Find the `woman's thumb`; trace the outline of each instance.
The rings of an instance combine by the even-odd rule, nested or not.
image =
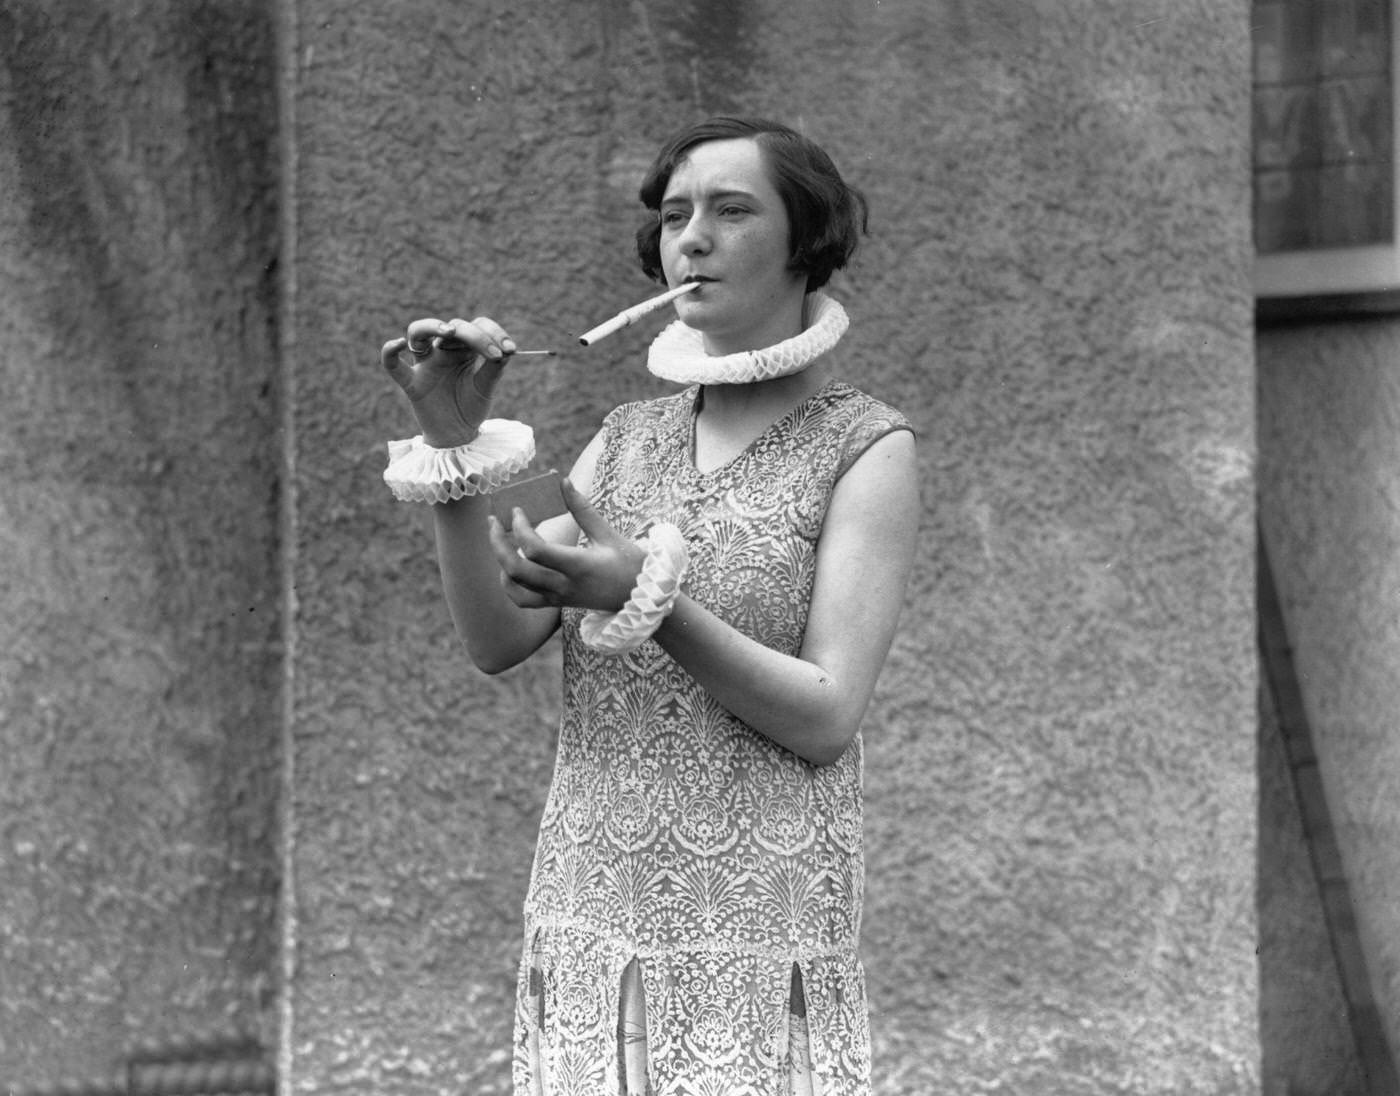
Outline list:
[[[584,494],[576,488],[570,479],[564,477],[560,484],[565,503],[578,525],[581,532],[591,541],[596,544],[605,544],[620,539],[618,534]]]
[[[508,361],[508,357],[494,359],[490,357],[483,357],[482,361],[476,368],[472,375],[472,384],[478,396],[484,400],[490,400]]]

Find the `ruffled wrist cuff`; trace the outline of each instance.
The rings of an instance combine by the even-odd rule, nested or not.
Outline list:
[[[673,609],[688,567],[688,554],[683,536],[674,524],[658,523],[639,541],[647,554],[628,602],[616,613],[591,610],[580,620],[580,637],[588,646],[608,654],[620,654],[634,650],[649,638]]]
[[[396,499],[407,502],[442,503],[476,494],[487,494],[497,489],[535,458],[534,433],[529,426],[513,420],[489,419],[481,424],[478,435],[470,442],[453,448],[437,449],[424,443],[422,436],[388,442],[389,464],[382,475]]]

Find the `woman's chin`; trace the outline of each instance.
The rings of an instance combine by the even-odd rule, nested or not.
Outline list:
[[[675,306],[676,314],[681,321],[693,328],[703,331],[714,326],[715,316],[713,309],[707,308],[705,302],[691,299],[696,294],[691,294],[676,301]]]

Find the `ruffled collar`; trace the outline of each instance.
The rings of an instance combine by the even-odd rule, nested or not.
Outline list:
[[[648,353],[648,369],[656,377],[682,384],[741,384],[768,380],[800,372],[836,345],[849,326],[849,319],[842,305],[821,291],[813,291],[804,302],[804,330],[798,335],[765,348],[712,357],[705,352],[702,333],[679,320],[672,322],[653,340]]]

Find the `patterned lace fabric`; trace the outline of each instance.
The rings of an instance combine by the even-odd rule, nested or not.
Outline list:
[[[580,610],[564,613],[565,703],[554,779],[545,809],[525,913],[526,944],[521,966],[515,1071],[517,1096],[591,1096],[618,1091],[627,1053],[619,1031],[623,975],[636,959],[644,1002],[647,1075],[654,1096],[785,1096],[792,1091],[790,1033],[806,1031],[815,1090],[825,1096],[858,1096],[869,1092],[869,1037],[863,972],[856,952],[863,895],[860,737],[833,766],[814,767],[762,736],[724,710],[651,640],[627,655],[603,655],[579,641]],[[815,572],[815,550],[829,498],[837,479],[876,439],[910,425],[897,412],[841,382],[831,382],[768,429],[732,462],[709,473],[696,470],[690,454],[697,389],[619,408],[607,418],[593,495],[602,512],[622,533],[636,537],[655,521],[672,521],[684,534],[692,561],[685,592],[744,633],[783,653],[799,654]],[[806,1023],[797,1029],[789,1015],[805,1007]]]

